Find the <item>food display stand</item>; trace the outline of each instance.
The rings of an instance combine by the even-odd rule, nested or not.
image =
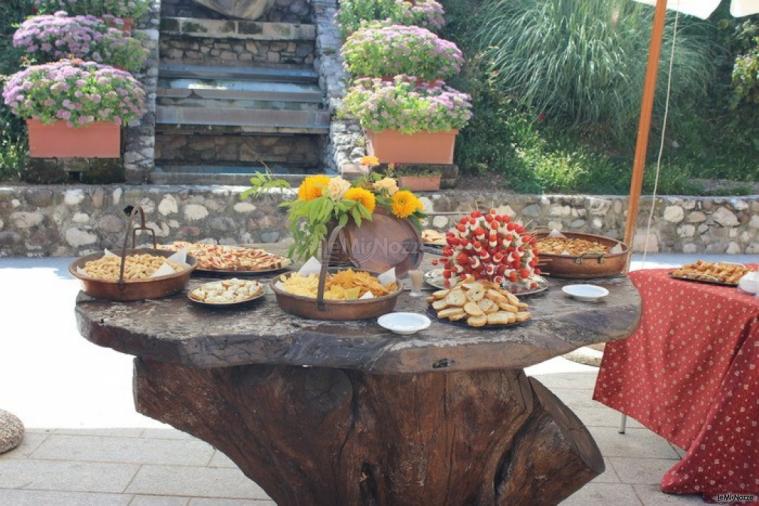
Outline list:
[[[556,504],[604,471],[603,459],[589,432],[568,408],[536,380],[526,377],[522,369],[582,346],[624,338],[636,328],[640,315],[640,298],[626,276],[593,280],[611,292],[603,302],[590,304],[574,301],[561,294],[562,280],[550,279],[551,290],[530,299],[531,321],[504,329],[475,329],[434,321],[428,329],[410,337],[399,337],[381,328],[374,320],[339,322],[304,319],[281,311],[272,294],[244,309],[216,311],[189,304],[182,293],[158,300],[125,303],[96,300],[80,293],[75,307],[80,333],[93,343],[135,356],[134,387],[136,410],[207,441],[229,457],[281,505],[362,504],[418,505],[423,504]],[[396,306],[399,310],[425,312],[427,301],[402,293]],[[207,280],[201,277],[191,280],[189,289]]]

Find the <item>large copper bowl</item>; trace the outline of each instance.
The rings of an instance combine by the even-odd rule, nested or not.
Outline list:
[[[187,256],[188,269],[170,275],[162,276],[143,281],[126,281],[122,283],[99,280],[78,272],[78,268],[83,268],[87,262],[101,258],[103,254],[99,253],[79,258],[69,265],[69,273],[81,281],[84,293],[95,298],[116,301],[132,301],[148,299],[156,299],[168,296],[183,290],[189,282],[192,271],[196,268],[197,262],[192,256]],[[149,254],[169,258],[175,252],[155,249],[141,248],[139,249],[126,249],[126,255],[137,254]]]
[[[280,289],[275,285],[287,273],[274,278],[271,282],[270,286],[275,295],[280,308],[285,312],[306,318],[320,320],[355,320],[372,319],[393,311],[402,289],[400,288],[392,294],[370,299],[349,301],[324,300],[321,304],[314,298],[290,294]]]
[[[576,279],[584,279],[616,276],[624,272],[627,264],[627,259],[630,252],[628,246],[622,242],[608,237],[584,233],[562,232],[563,235],[569,238],[576,238],[596,241],[610,248],[620,244],[623,252],[612,254],[590,254],[579,256],[559,255],[539,252],[540,268],[546,275],[554,277]],[[549,232],[538,232],[533,235],[539,240],[547,236]]]

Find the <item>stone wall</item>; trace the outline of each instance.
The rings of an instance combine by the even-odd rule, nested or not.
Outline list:
[[[252,62],[272,64],[287,64],[310,65],[314,63],[314,42],[309,40],[288,41],[276,40],[250,40],[194,38],[163,34],[160,41],[160,49],[161,59],[190,64],[221,65],[245,65]]]
[[[114,248],[123,238],[125,223],[122,209],[130,203],[144,206],[148,220],[162,242],[180,239],[198,241],[218,241],[226,244],[279,241],[287,236],[286,216],[279,206],[280,196],[268,196],[254,201],[240,202],[241,187],[205,186],[72,186],[0,186],[0,256],[82,255],[105,247]],[[741,198],[697,197],[662,197],[657,200],[653,231],[649,244],[650,251],[759,254],[759,196]],[[612,197],[511,195],[497,192],[451,191],[424,195],[423,200],[428,212],[468,212],[475,202],[482,208],[499,207],[502,212],[518,216],[532,228],[547,227],[565,230],[585,231],[618,237],[622,235],[626,197]],[[444,230],[454,217],[446,215],[433,215],[428,220],[430,225]],[[644,198],[638,227],[644,229],[650,202]],[[644,238],[641,232],[636,240],[639,250]]]
[[[309,0],[275,0],[274,4],[265,15],[258,20],[261,21],[269,21],[299,23],[309,23],[311,15],[311,8]],[[227,19],[225,16],[196,3],[191,0],[163,0],[163,16],[168,17],[186,17],[212,19]]]
[[[338,25],[335,18],[338,8],[337,0],[313,0],[314,22],[316,29],[316,57],[315,67],[319,74],[320,85],[327,98],[329,111],[333,116],[330,128],[328,145],[324,152],[324,165],[341,173],[349,174],[359,172],[357,161],[366,154],[365,139],[361,128],[356,121],[339,119],[334,116],[346,91],[348,76],[344,68],[340,50],[342,42]]]
[[[303,167],[314,167],[319,165],[319,155],[321,151],[320,139],[316,136],[291,134],[283,135],[246,135],[236,131],[225,134],[218,133],[198,135],[193,129],[169,128],[161,128],[156,137],[156,159],[159,163],[168,161],[174,164],[188,163],[195,166],[201,161],[211,164],[245,162],[258,165],[261,161],[297,165]],[[222,130],[218,128],[214,132]]]
[[[123,157],[126,180],[131,183],[140,183],[148,180],[150,172],[154,169],[154,160],[156,113],[156,95],[158,82],[159,62],[159,33],[161,4],[162,0],[152,0],[151,11],[140,23],[136,28],[135,33],[144,40],[145,45],[149,52],[144,72],[134,75],[145,86],[147,112],[141,119],[131,122],[124,131],[124,152]]]

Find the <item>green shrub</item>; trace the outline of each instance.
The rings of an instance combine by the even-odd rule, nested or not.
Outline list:
[[[638,113],[650,33],[652,9],[626,0],[494,0],[484,3],[474,35],[489,67],[490,77],[500,90],[518,97],[522,102],[552,118],[558,118],[572,125],[592,124],[605,127],[607,135],[624,141],[634,130]],[[715,73],[714,55],[718,50],[711,25],[683,17],[680,22],[674,69],[675,78],[670,108],[674,111],[690,102],[696,103],[703,98]],[[665,35],[659,79],[660,84],[666,80],[673,19],[670,14]],[[658,86],[658,102],[662,100],[666,86]]]
[[[732,82],[734,90],[734,106],[736,106],[741,102],[745,102],[749,104],[759,105],[759,37],[755,37],[755,46],[746,53],[741,55],[736,58],[732,74]]]
[[[420,0],[413,2],[405,0],[342,0],[340,4],[340,8],[337,14],[337,20],[344,38],[359,29],[364,22],[381,21],[391,24],[414,25],[423,27],[436,32],[445,25],[443,6],[435,0]]]
[[[52,14],[58,11],[64,11],[72,15],[80,14],[85,15],[101,16],[110,15],[125,18],[140,19],[150,11],[150,5],[149,0],[34,0],[34,4],[39,13],[44,14]]]
[[[25,164],[26,156],[26,135],[23,122],[14,116],[6,106],[0,100],[0,180],[16,179]],[[27,16],[32,13],[32,0],[3,0],[0,4],[0,89],[4,84],[8,75],[17,71],[19,67],[19,62],[22,52],[12,46],[12,36],[18,24]]]
[[[374,24],[365,26],[349,36],[342,48],[342,52],[347,70],[355,77],[390,77],[401,74],[411,75],[426,80],[444,79],[459,73],[463,60],[463,55],[455,44],[443,39],[426,29],[414,26],[394,25],[384,26]]]
[[[422,132],[438,132],[464,128],[471,117],[471,103],[468,95],[443,85],[440,80],[428,85],[418,85],[415,77],[400,75],[395,77],[393,82],[384,81],[380,78],[363,78],[356,80],[346,95],[339,111],[340,117],[351,117],[357,119],[364,129],[373,131],[396,130],[406,134]]]

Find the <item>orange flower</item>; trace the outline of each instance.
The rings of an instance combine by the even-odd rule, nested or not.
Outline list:
[[[325,175],[316,175],[312,176],[306,177],[298,189],[298,199],[302,201],[309,201],[321,197],[324,189],[330,181],[329,177]]]
[[[423,206],[420,200],[411,192],[407,190],[400,190],[393,195],[392,200],[392,211],[395,216],[404,219],[418,211],[422,210]]]
[[[376,206],[376,198],[373,193],[363,188],[350,188],[344,195],[345,199],[359,202],[372,214]]]

